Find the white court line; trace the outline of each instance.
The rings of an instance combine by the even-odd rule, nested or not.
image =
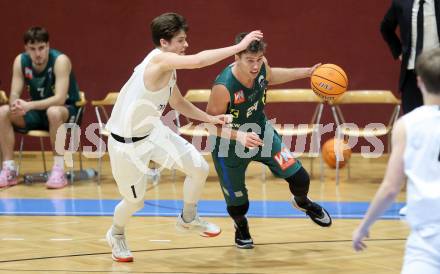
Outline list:
[[[55,241],[71,241],[74,239],[68,238],[52,238],[48,240]]]
[[[24,238],[2,238],[3,241],[19,241],[24,240]]]
[[[169,240],[163,239],[165,240],[158,239],[154,240],[156,239],[148,240],[151,242],[171,242],[171,240]]]

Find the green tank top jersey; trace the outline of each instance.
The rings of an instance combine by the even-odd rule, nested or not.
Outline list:
[[[55,62],[58,56],[62,54],[61,52],[55,49],[49,49],[49,55],[48,62],[45,69],[39,73],[34,70],[30,56],[26,53],[21,53],[21,62],[22,72],[24,76],[25,83],[30,94],[32,100],[40,100],[45,99],[54,95],[55,83],[56,80],[54,72],[54,68]],[[68,95],[65,104],[68,105],[73,105],[80,99],[79,94],[79,88],[73,72],[73,70],[70,74],[69,82]]]
[[[266,79],[266,69],[264,64],[263,64],[258,75],[254,81],[252,88],[248,88],[241,84],[235,77],[232,72],[232,65],[225,68],[215,80],[214,85],[220,84],[225,86],[229,92],[230,100],[228,107],[227,114],[233,114],[232,128],[237,129],[244,124],[255,123],[261,127],[262,133],[267,119],[264,110],[266,90],[268,82]]]

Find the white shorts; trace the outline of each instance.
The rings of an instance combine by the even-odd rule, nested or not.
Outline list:
[[[151,160],[162,166],[159,168],[174,168],[183,171],[186,175],[192,171],[188,167],[188,163],[192,164],[189,166],[199,166],[207,163],[194,146],[163,125],[153,129],[150,135],[146,138],[134,143],[122,143],[117,141],[113,138],[109,136],[108,147],[112,173],[122,196],[131,202],[138,202],[144,199],[147,181],[148,164]]]
[[[429,274],[440,274],[440,225],[436,225],[431,227],[427,226],[420,230],[413,230],[410,235],[406,244],[406,248],[403,266],[402,270],[402,274],[418,273]]]

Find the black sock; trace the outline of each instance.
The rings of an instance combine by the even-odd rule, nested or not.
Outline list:
[[[246,227],[248,223],[247,220],[247,218],[243,215],[241,216],[236,216],[232,217],[235,223],[239,228]]]
[[[304,196],[294,196],[295,201],[298,205],[298,206],[302,207],[308,204],[310,201],[306,195],[302,195]]]

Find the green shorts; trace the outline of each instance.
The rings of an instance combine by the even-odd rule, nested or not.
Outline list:
[[[287,178],[293,175],[300,169],[301,165],[300,161],[295,159],[287,147],[282,143],[282,139],[274,129],[270,126],[268,129],[272,131],[268,138],[264,139],[265,146],[259,148],[255,155],[249,157],[245,157],[238,155],[238,151],[250,152],[251,150],[245,148],[240,144],[233,142],[230,144],[227,156],[223,155],[226,153],[219,153],[220,147],[217,143],[212,153],[212,157],[226,202],[228,206],[238,206],[248,202],[248,196],[245,181],[245,175],[247,167],[251,161],[257,161],[266,165],[277,178]]]
[[[30,110],[25,114],[24,118],[25,122],[25,126],[24,130],[26,131],[33,130],[49,130],[49,124],[47,115],[46,110]],[[69,116],[66,122],[69,123],[73,123],[75,122],[75,118],[78,112],[78,107],[77,107],[73,105],[66,105],[64,106],[68,109],[69,115]]]

